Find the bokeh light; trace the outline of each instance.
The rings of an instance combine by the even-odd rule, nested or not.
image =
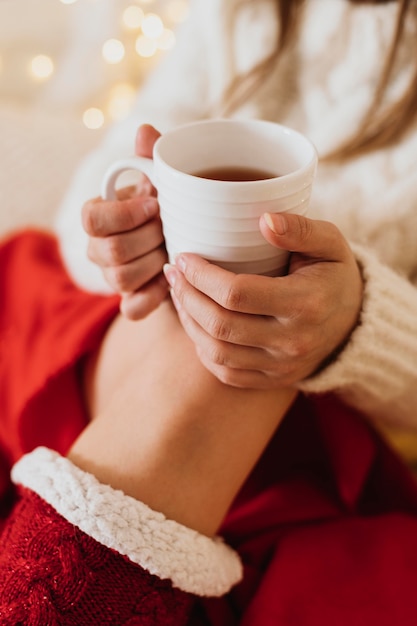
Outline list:
[[[132,30],[140,28],[142,21],[144,17],[144,11],[139,6],[135,5],[129,5],[123,12],[122,17],[122,21],[125,27]]]
[[[116,39],[109,39],[103,44],[102,49],[102,55],[106,62],[110,64],[116,64],[120,62],[124,58],[125,54],[125,48],[123,44],[120,40]]]
[[[54,65],[52,59],[46,55],[40,54],[32,57],[29,67],[29,71],[31,75],[35,80],[40,81],[46,80],[50,78],[54,71]]]
[[[140,35],[136,40],[135,47],[137,54],[141,57],[147,58],[152,57],[156,53],[157,49],[157,44],[154,39],[150,39],[144,35]]]
[[[107,110],[112,120],[120,120],[126,117],[130,111],[132,105],[136,95],[136,89],[129,83],[120,83],[113,86],[110,92]]]
[[[105,119],[104,113],[100,108],[92,107],[83,112],[83,122],[85,126],[89,129],[99,129],[104,125]]]
[[[53,37],[49,40],[42,29],[48,26],[39,14],[39,36],[35,30],[33,35],[23,47],[0,46],[0,71],[1,87],[6,94],[15,92],[17,98],[27,98],[30,103],[39,97],[39,85],[51,81],[42,92],[42,98],[55,100],[65,107],[67,100],[60,96],[61,92],[71,88],[67,82],[62,90],[63,80],[74,81],[74,97],[67,106],[75,106],[75,113],[88,129],[98,129],[111,121],[123,119],[130,112],[139,87],[153,65],[150,59],[172,49],[176,44],[175,27],[186,17],[190,0],[124,0],[120,2],[109,2],[112,8],[104,9],[105,0],[45,0],[45,18],[49,15],[49,3],[55,3],[51,19],[64,25],[63,36]],[[104,20],[89,24],[84,17],[102,15]],[[85,54],[79,52],[84,46]],[[80,26],[79,42],[77,32]],[[92,79],[88,78],[90,71]]]
[[[157,14],[151,13],[147,13],[144,17],[141,24],[141,28],[143,33],[147,38],[152,39],[156,39],[162,35],[164,29],[164,25],[161,18]]]

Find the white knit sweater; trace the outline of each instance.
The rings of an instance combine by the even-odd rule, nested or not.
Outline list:
[[[354,159],[342,166],[320,164],[312,198],[310,217],[333,221],[349,240],[363,270],[365,290],[361,319],[348,344],[337,360],[318,375],[300,384],[302,390],[310,393],[336,391],[347,401],[378,420],[417,428],[417,124],[397,146]],[[81,228],[80,209],[85,200],[98,194],[103,173],[113,160],[132,153],[136,128],[142,123],[151,123],[163,132],[174,125],[222,113],[217,107],[224,89],[235,75],[250,68],[267,54],[274,45],[278,28],[272,0],[255,0],[251,3],[234,0],[191,0],[190,17],[182,28],[174,51],[167,56],[139,94],[135,108],[129,118],[112,129],[101,146],[82,164],[62,205],[57,224],[65,260],[76,282],[92,291],[105,291],[106,287],[99,270],[88,261],[86,255],[87,239]],[[373,5],[354,5],[345,0],[306,0],[300,36],[252,99],[234,116],[265,118],[292,126],[309,136],[321,155],[353,133],[372,97],[384,54],[390,42],[395,20],[396,2]],[[416,35],[417,12],[415,4],[389,98],[396,98],[407,83]],[[234,10],[240,5],[237,20],[233,21]]]

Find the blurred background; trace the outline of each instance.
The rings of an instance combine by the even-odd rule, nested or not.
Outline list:
[[[187,16],[188,0],[0,0],[0,233],[28,224],[47,225],[61,198],[81,157],[96,145],[109,125],[127,115],[135,95],[143,80],[160,58],[175,45],[175,29]]]

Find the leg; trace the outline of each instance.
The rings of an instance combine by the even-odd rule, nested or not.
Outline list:
[[[215,533],[238,490],[256,462],[296,395],[294,390],[263,391],[231,388],[221,383],[201,365],[195,354],[193,345],[185,334],[170,303],[166,303],[145,321],[136,324],[118,317],[108,334],[100,353],[87,370],[87,395],[93,420],[74,445],[69,455],[74,463],[96,475],[98,479],[124,491],[173,519],[207,534]]]

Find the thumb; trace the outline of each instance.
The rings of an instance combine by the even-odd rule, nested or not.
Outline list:
[[[140,156],[151,158],[154,145],[156,141],[161,135],[154,127],[148,124],[144,124],[139,127],[137,131],[136,137],[135,148],[135,155]]]
[[[265,239],[274,246],[288,251],[301,253],[316,258],[336,261],[342,259],[345,255],[348,245],[342,234],[335,225],[330,222],[310,219],[299,215],[287,213],[265,213],[260,219],[260,229]]]

